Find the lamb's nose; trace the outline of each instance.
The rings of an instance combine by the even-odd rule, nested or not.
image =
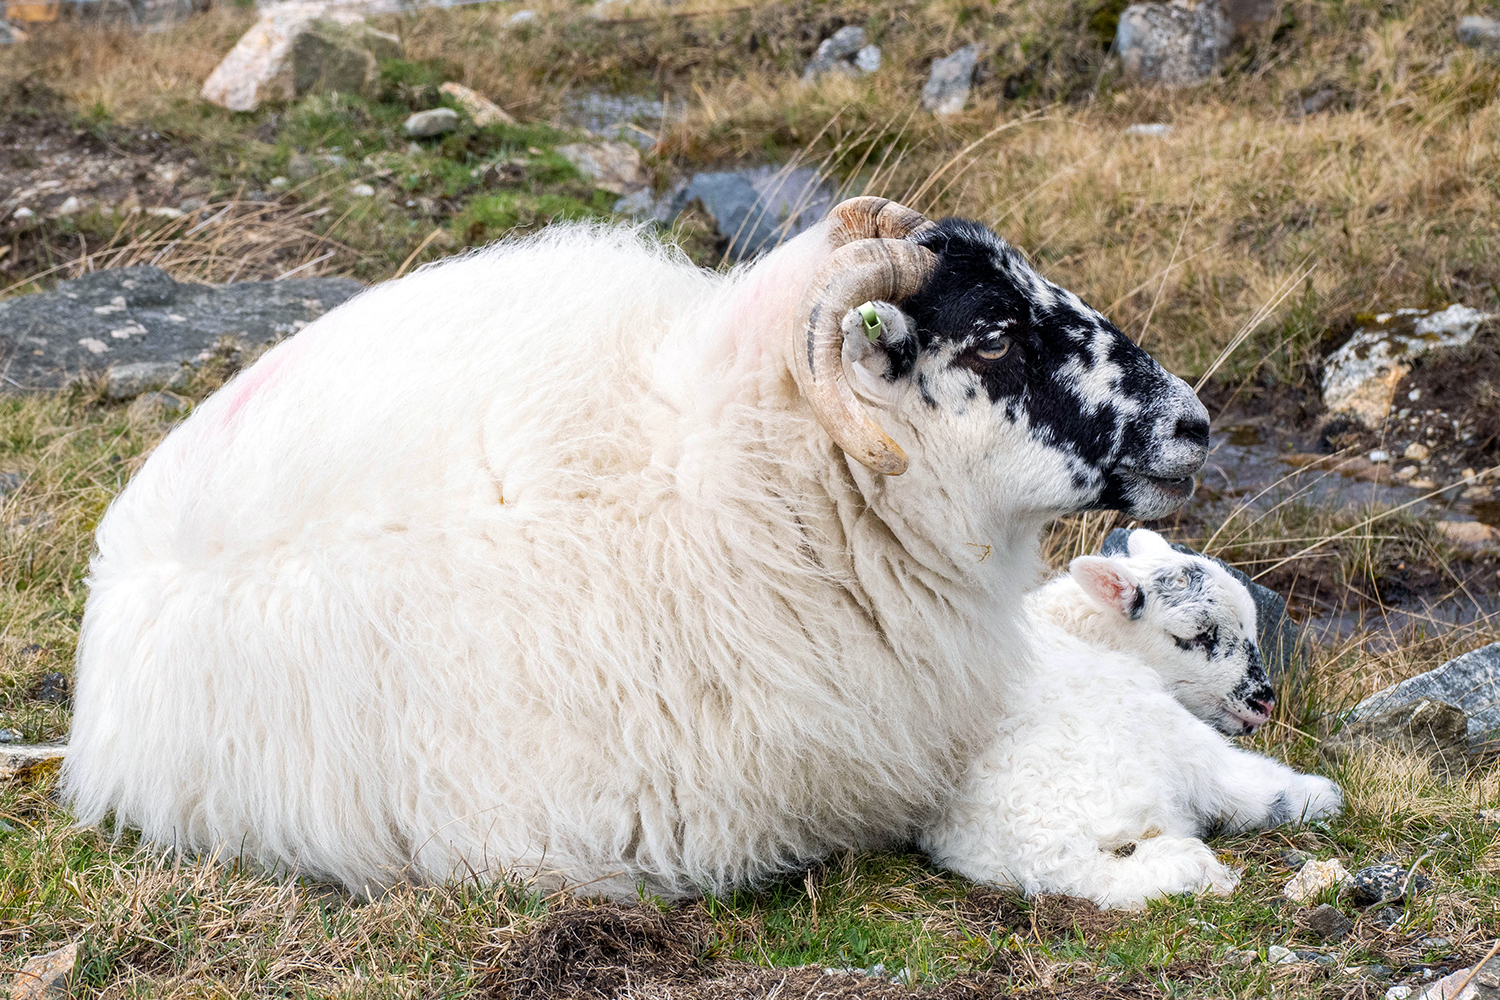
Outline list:
[[[1247,705],[1251,710],[1268,719],[1270,716],[1275,705],[1275,700],[1274,696],[1268,695],[1262,698],[1252,698],[1247,700]]]

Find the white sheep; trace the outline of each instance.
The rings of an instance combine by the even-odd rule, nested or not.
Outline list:
[[[899,842],[929,820],[996,716],[1027,647],[1019,624],[1022,595],[1036,578],[1040,526],[1060,512],[1111,506],[1155,517],[1181,504],[1207,451],[1207,414],[1191,392],[1074,295],[1045,281],[987,228],[955,219],[935,223],[881,198],[844,202],[828,221],[728,276],[700,271],[675,251],[619,229],[563,226],[434,266],[362,294],[271,351],[203,404],[161,444],[101,520],[78,653],[76,706],[63,786],[80,822],[138,827],[147,843],[240,854],[372,890],[395,881],[516,875],[596,894],[680,896],[742,885],[838,849]]]
[[[1028,894],[1051,892],[1082,896],[1106,908],[1138,907],[1154,896],[1204,890],[1229,892],[1239,879],[1200,838],[1210,830],[1236,831],[1333,816],[1343,807],[1340,791],[1332,782],[1236,747],[1223,736],[1249,733],[1268,718],[1274,698],[1255,645],[1255,607],[1246,588],[1212,559],[1176,552],[1157,534],[1140,528],[1129,535],[1128,551],[1113,557],[1080,557],[1063,576],[1028,595],[1037,661],[1029,681],[1013,688],[994,743],[975,758],[944,815],[919,838],[936,863],[974,879],[1020,888]]]

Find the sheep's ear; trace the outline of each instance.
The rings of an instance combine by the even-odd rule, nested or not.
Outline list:
[[[888,351],[909,339],[911,335],[907,319],[898,307],[888,302],[878,301],[865,303],[847,312],[841,325],[844,335],[843,356],[865,389],[878,396],[885,395],[889,390],[880,383],[890,364]]]
[[[1073,559],[1068,571],[1088,597],[1104,609],[1132,619],[1138,618],[1144,606],[1144,593],[1133,573],[1117,560],[1095,556],[1084,556]]]
[[[1133,556],[1140,556],[1152,553],[1159,554],[1171,554],[1173,551],[1169,542],[1159,534],[1148,529],[1141,528],[1130,531],[1128,546],[1128,553]]]

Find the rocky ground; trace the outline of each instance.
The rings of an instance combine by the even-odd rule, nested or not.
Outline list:
[[[1413,997],[1473,970],[1500,932],[1500,803],[1493,615],[1500,607],[1500,256],[1492,240],[1500,210],[1500,31],[1482,4],[1244,0],[1136,7],[1115,0],[978,5],[881,0],[537,3],[394,11],[366,3],[356,19],[283,22],[301,53],[280,69],[247,59],[204,98],[204,85],[260,17],[253,8],[155,4],[150,32],[66,15],[0,52],[0,969],[67,975],[74,995],[713,996]],[[1102,914],[1077,899],[1025,900],[944,875],[906,851],[843,856],[754,891],[678,908],[585,906],[467,882],[351,901],[334,888],[197,860],[173,864],[72,825],[55,802],[55,750],[29,756],[4,747],[60,741],[69,725],[69,673],[93,528],[109,501],[172,425],[262,350],[367,285],[468,247],[576,218],[652,228],[705,267],[727,266],[809,225],[842,194],[867,192],[987,221],[1199,388],[1214,417],[1214,450],[1194,504],[1159,528],[1246,571],[1288,599],[1299,655],[1281,679],[1277,715],[1248,745],[1339,780],[1351,802],[1339,823],[1214,840],[1246,877],[1233,898],[1165,899],[1141,914]],[[1116,519],[1092,514],[1057,524],[1048,541],[1054,563],[1097,547]],[[1478,316],[1456,333],[1418,327],[1456,305]]]

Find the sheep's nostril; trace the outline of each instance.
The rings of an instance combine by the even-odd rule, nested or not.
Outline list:
[[[1274,697],[1269,697],[1262,699],[1250,699],[1247,703],[1250,708],[1258,714],[1262,715],[1269,718],[1275,705],[1275,701]]]
[[[1209,424],[1207,420],[1197,415],[1179,417],[1174,430],[1175,437],[1205,448],[1209,445]]]

